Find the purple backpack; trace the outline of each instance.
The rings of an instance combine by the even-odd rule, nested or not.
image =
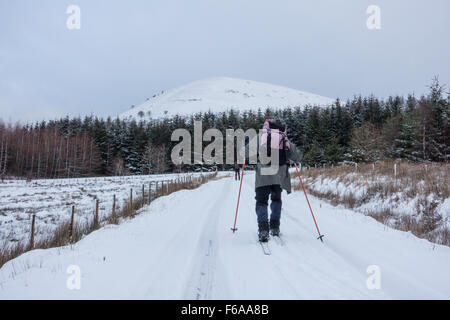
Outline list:
[[[278,122],[274,120],[265,120],[263,127],[263,131],[260,142],[261,146],[266,145],[270,145],[270,148],[268,148],[268,153],[272,149],[278,149],[286,151],[290,149],[290,143],[286,133],[286,127]]]

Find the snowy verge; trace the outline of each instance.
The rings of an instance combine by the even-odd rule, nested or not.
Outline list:
[[[408,230],[431,241],[442,244],[450,245],[450,198],[448,194],[449,165],[427,165],[403,163],[398,163],[395,167],[397,175],[394,171],[394,163],[373,164],[361,165],[356,169],[349,166],[303,170],[304,182],[308,191],[320,198],[329,200],[333,205],[340,205],[373,217],[388,225],[401,230]],[[292,175],[295,182],[296,175],[295,170]],[[301,189],[297,181],[296,189]]]

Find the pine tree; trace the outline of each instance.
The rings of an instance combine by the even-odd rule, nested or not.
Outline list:
[[[343,150],[340,146],[336,137],[332,137],[328,145],[326,147],[324,151],[324,155],[323,157],[325,162],[329,164],[336,164],[343,160]]]
[[[308,166],[313,166],[320,165],[322,162],[323,158],[323,154],[322,150],[317,143],[314,143],[310,149],[304,156],[302,162],[303,163]]]
[[[410,118],[404,117],[400,124],[400,132],[399,137],[395,140],[395,144],[394,157],[399,158],[413,160],[417,160],[413,153],[413,148],[415,139],[414,130],[414,126]]]
[[[448,98],[447,100],[443,97],[444,87],[440,85],[437,77],[435,77],[431,83],[429,96],[431,111],[431,121],[430,131],[431,157],[433,161],[444,161],[448,159],[448,153],[449,142],[446,136],[446,132],[448,132],[448,117],[449,111]]]

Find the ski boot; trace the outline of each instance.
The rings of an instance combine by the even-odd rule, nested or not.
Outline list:
[[[269,238],[269,223],[267,222],[262,222],[258,224],[258,231],[259,241],[262,242],[268,242]]]
[[[273,236],[279,237],[280,235],[280,221],[278,220],[271,220],[270,223],[270,234]]]

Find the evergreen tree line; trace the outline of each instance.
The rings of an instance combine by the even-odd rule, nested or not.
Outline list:
[[[428,94],[417,98],[412,95],[407,97],[395,96],[383,100],[372,96],[365,97],[357,96],[343,103],[338,100],[330,107],[316,107],[312,106],[277,109],[269,108],[239,112],[232,110],[220,113],[200,113],[186,117],[178,116],[157,120],[141,120],[101,119],[93,116],[70,118],[40,122],[32,125],[15,125],[0,123],[0,175],[21,176],[36,178],[76,177],[102,175],[142,174],[209,169],[217,167],[198,164],[175,167],[170,160],[171,149],[177,142],[171,142],[171,134],[175,129],[182,128],[189,130],[193,136],[195,120],[202,120],[203,131],[213,127],[225,134],[226,129],[260,129],[265,119],[279,118],[286,123],[289,138],[304,151],[303,163],[308,166],[337,164],[343,161],[368,162],[384,159],[405,159],[413,161],[433,161],[444,162],[449,160],[450,131],[448,122],[450,96],[435,78]],[[228,165],[221,165],[218,169],[229,169]],[[204,142],[205,147],[210,142]]]

